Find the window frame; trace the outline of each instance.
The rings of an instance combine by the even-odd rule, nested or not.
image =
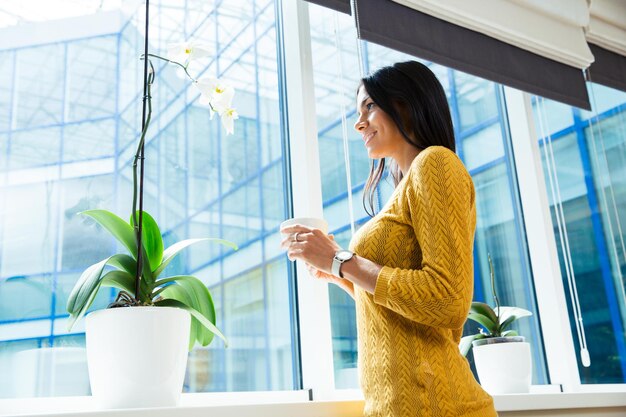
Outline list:
[[[552,392],[557,389],[566,393],[580,392],[597,393],[626,393],[626,384],[581,384],[565,297],[545,182],[532,111],[531,95],[509,87],[503,87],[506,116],[503,121],[509,125],[515,167],[528,167],[521,172],[516,169],[533,279],[549,377],[551,384],[533,386],[533,392]],[[298,186],[291,189],[292,216],[323,217],[320,165],[318,144],[308,5],[305,0],[275,0],[277,11],[277,36],[284,49],[277,51],[284,76],[286,121],[288,149],[286,164],[289,177],[298,178]],[[298,262],[295,266],[297,308],[296,312],[300,357],[301,386],[291,391],[263,391],[245,394],[244,398],[267,398],[267,403],[277,403],[306,397],[310,400],[352,400],[360,398],[360,391],[351,389],[335,389],[329,294],[328,284],[309,279],[305,266]],[[184,393],[185,398],[198,406],[205,399],[239,395],[239,393]],[[84,406],[86,397],[76,397],[70,402]],[[36,403],[44,404],[54,402],[49,399],[35,399]],[[28,398],[23,404],[34,401]]]

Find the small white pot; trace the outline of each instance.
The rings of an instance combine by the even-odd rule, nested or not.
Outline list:
[[[95,311],[86,316],[86,343],[89,374],[92,394],[100,408],[106,409],[148,407],[170,407],[178,404],[182,390],[188,355],[188,347],[190,331],[190,314],[184,310],[170,307],[124,307]]]
[[[489,338],[473,341],[473,352],[475,364],[481,386],[491,395],[515,393],[528,393],[530,389],[532,369],[530,346],[521,336],[514,337]]]

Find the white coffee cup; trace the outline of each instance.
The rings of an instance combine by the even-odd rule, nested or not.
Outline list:
[[[281,234],[284,228],[290,226],[296,225],[296,224],[312,228],[319,229],[326,234],[328,231],[328,225],[327,221],[321,218],[307,217],[296,217],[283,221],[280,225]]]

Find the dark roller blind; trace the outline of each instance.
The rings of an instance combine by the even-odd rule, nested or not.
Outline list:
[[[626,92],[626,57],[600,47],[593,44],[589,44],[590,48],[595,59],[594,63],[589,68],[591,81],[597,83]]]
[[[590,110],[590,103],[582,70],[541,56],[466,28],[451,23],[388,0],[357,0],[356,14],[359,22],[361,39],[373,42],[417,57],[534,94],[585,109]],[[323,4],[336,10],[350,13],[350,0],[311,0],[316,3]]]

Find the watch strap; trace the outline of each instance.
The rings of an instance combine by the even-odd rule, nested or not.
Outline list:
[[[340,273],[340,269],[343,262],[343,261],[334,256],[333,259],[331,269],[331,274],[336,276],[340,276],[341,277]]]
[[[354,252],[347,250],[341,250],[336,252],[331,266],[331,274],[343,278],[343,275],[341,273],[341,267],[343,263],[353,258],[354,256]],[[341,252],[350,256],[344,257],[340,256]]]

